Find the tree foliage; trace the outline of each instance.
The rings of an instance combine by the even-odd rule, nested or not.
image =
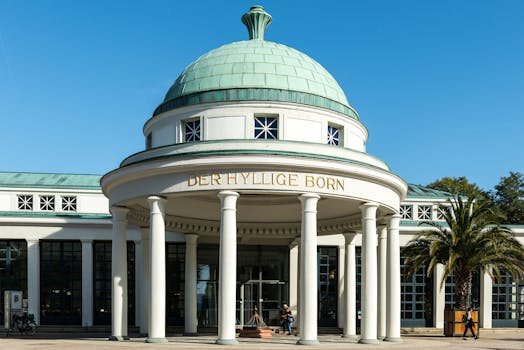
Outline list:
[[[515,278],[519,279],[524,277],[524,248],[509,229],[499,225],[501,217],[492,208],[489,202],[476,200],[475,196],[471,196],[465,199],[458,195],[448,200],[448,209],[440,209],[446,224],[435,222],[423,222],[432,228],[422,232],[410,241],[404,250],[406,256],[405,265],[410,267],[408,273],[412,274],[418,270],[422,265],[426,265],[429,276],[433,273],[437,264],[443,264],[444,271],[440,286],[444,284],[446,278],[452,273],[454,274],[455,287],[454,291],[456,308],[464,309],[471,305],[472,272],[481,269],[489,273],[492,278],[500,278],[501,272],[507,272]]]
[[[501,177],[499,184],[495,185],[495,190],[492,194],[492,199],[496,207],[504,213],[506,217],[506,222],[513,224],[524,224],[524,175],[518,172],[510,172],[507,177]]]
[[[427,185],[427,187],[448,192],[455,195],[459,195],[465,197],[475,197],[479,199],[486,197],[486,193],[475,184],[474,183],[470,183],[466,177],[462,176],[463,177],[444,177],[431,183]]]

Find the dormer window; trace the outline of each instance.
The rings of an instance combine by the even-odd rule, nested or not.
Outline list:
[[[44,195],[40,196],[40,210],[45,211],[54,211],[55,209],[55,197],[52,195]]]
[[[341,133],[341,128],[337,126],[328,125],[327,140],[327,144],[329,145],[333,145],[338,146],[340,145],[341,137],[340,139]]]
[[[418,208],[418,219],[421,220],[431,220],[432,218],[432,206],[426,205],[419,205]]]
[[[406,219],[411,220],[413,219],[413,207],[410,205],[401,205],[400,208],[400,214],[402,219]]]
[[[33,195],[18,195],[18,209],[21,210],[33,210]]]
[[[255,116],[254,135],[255,139],[278,139],[278,116]]]
[[[184,124],[184,138],[185,142],[193,142],[200,141],[201,139],[201,126],[200,119],[193,119],[195,120],[186,121]]]

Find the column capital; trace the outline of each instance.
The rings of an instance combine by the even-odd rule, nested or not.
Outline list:
[[[351,233],[344,233],[343,235],[345,239],[345,243],[348,244],[354,244],[354,240],[357,234],[358,233],[355,232]]]
[[[376,220],[376,212],[379,206],[378,203],[372,202],[368,202],[363,204],[359,207],[362,213],[363,219],[371,219]]]
[[[190,244],[192,245],[196,244],[199,237],[199,235],[198,234],[190,233],[186,233],[188,234],[184,234],[186,244]]]
[[[150,196],[146,198],[149,204],[151,214],[164,214],[164,212],[166,200],[164,197],[156,196]]]
[[[125,221],[126,219],[126,217],[129,211],[129,209],[125,207],[121,206],[112,206],[110,209],[110,210],[111,215],[112,213],[113,221]]]
[[[317,203],[320,198],[321,197],[317,194],[313,193],[306,193],[299,196],[299,199],[302,204],[303,213],[304,212],[317,213]]]
[[[39,243],[39,239],[35,238],[26,238],[27,245],[28,244],[37,244]]]
[[[387,232],[388,226],[384,224],[381,224],[377,226],[378,236],[379,239],[382,240],[387,238]]]
[[[394,214],[392,215],[388,215],[386,218],[387,221],[388,219],[388,227],[389,229],[394,228],[398,229],[399,228],[400,220],[403,217],[399,214]]]
[[[239,193],[232,191],[221,191],[216,195],[220,198],[221,204],[221,210],[236,210],[236,202],[239,196]]]
[[[84,244],[91,244],[93,243],[93,239],[80,239],[81,243]]]

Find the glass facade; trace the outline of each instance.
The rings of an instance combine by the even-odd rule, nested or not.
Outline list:
[[[184,301],[185,279],[185,243],[166,243],[166,323],[170,326],[180,326],[184,325]]]
[[[40,241],[40,255],[41,259],[40,264],[40,272],[41,280],[40,284],[41,318],[41,324],[57,324],[80,325],[81,321],[82,297],[82,264],[81,245],[80,241]]]
[[[111,324],[111,291],[112,285],[111,281],[112,275],[111,271],[112,259],[112,245],[110,241],[95,241],[93,244],[93,262],[94,296],[93,305],[94,309],[93,318],[94,325],[107,325]],[[135,314],[135,247],[134,242],[127,242],[128,289],[128,324],[134,324]]]
[[[404,263],[404,257],[401,256],[401,326],[406,327],[431,327],[433,315],[433,287],[432,278],[427,276],[426,266],[423,266],[409,278],[407,276],[407,267]]]
[[[524,281],[516,284],[509,274],[503,272],[499,281],[494,281],[492,288],[492,323],[493,327],[524,327]]]
[[[27,245],[26,241],[18,240],[0,240],[0,324],[3,324],[4,320],[4,291],[9,290],[23,291],[23,298],[27,298]]]
[[[318,267],[318,325],[328,327],[337,327],[338,286],[338,247],[317,247]]]
[[[247,324],[252,316],[255,307],[268,325],[278,326],[280,322],[280,308],[282,304],[288,302],[289,261],[288,248],[277,246],[238,246],[237,259],[237,324]],[[197,275],[197,305],[199,326],[208,327],[217,325],[218,307],[218,273],[219,247],[215,245],[198,245]]]

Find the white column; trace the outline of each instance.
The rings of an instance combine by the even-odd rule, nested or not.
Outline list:
[[[81,240],[82,248],[82,325],[85,327],[89,327],[93,326],[93,240]]]
[[[388,261],[387,272],[387,289],[388,293],[387,308],[387,316],[386,341],[396,342],[401,341],[400,333],[401,321],[401,293],[400,256],[399,225],[401,216],[397,214],[391,216],[388,227],[387,248],[387,257]]]
[[[438,264],[434,267],[433,276],[433,303],[434,307],[433,314],[433,324],[435,328],[444,328],[444,321],[445,299],[445,288],[443,284],[441,288],[442,277],[444,272],[444,267],[442,264]]]
[[[361,322],[361,336],[360,343],[369,344],[378,344],[377,333],[377,258],[376,215],[378,204],[374,203],[365,203],[360,208],[362,212],[362,264],[361,300],[362,311]]]
[[[148,337],[145,342],[152,343],[159,343],[168,342],[165,337],[166,317],[166,269],[165,246],[165,226],[164,217],[165,199],[157,196],[149,196],[148,200],[150,208],[150,250],[149,254],[150,262],[150,288],[149,293],[150,301],[148,329]]]
[[[142,309],[141,307],[142,293],[141,284],[142,286],[144,275],[143,277],[142,270],[143,261],[142,250],[142,240],[134,240],[135,248],[135,265],[134,263],[135,271],[135,316],[135,322],[134,324],[136,327],[140,327],[140,321]]]
[[[493,282],[487,271],[482,271],[480,278],[480,327],[485,328],[492,328],[492,290]]]
[[[344,234],[345,240],[345,273],[344,277],[345,291],[345,311],[344,318],[343,337],[352,338],[356,338],[356,258],[354,237],[356,237],[356,233],[350,233],[348,234]]]
[[[379,228],[378,243],[378,314],[377,312],[378,321],[377,338],[381,340],[385,339],[386,333],[386,278],[387,274],[386,270],[387,254],[387,226],[382,224]]]
[[[149,327],[150,305],[150,261],[149,255],[150,249],[149,227],[145,227],[141,229],[141,250],[139,253],[142,257],[142,265],[140,266],[142,278],[140,282],[140,310],[141,308],[140,317],[140,335],[147,336]]]
[[[127,258],[126,231],[127,221],[126,216],[129,210],[127,208],[114,206],[110,209],[113,221],[112,246],[112,334],[109,339],[118,341],[128,339],[127,334]]]
[[[186,242],[185,259],[185,285],[184,304],[185,326],[185,335],[196,335],[197,333],[198,322],[197,315],[197,292],[196,294],[197,286],[197,243],[198,235],[194,234],[186,234],[185,237]]]
[[[300,322],[300,338],[297,343],[301,345],[314,345],[319,344],[317,337],[318,303],[318,280],[317,243],[317,204],[320,196],[312,193],[304,194],[299,197],[302,205],[301,235],[300,278],[300,308],[299,312]]]
[[[28,313],[33,314],[35,318],[35,323],[40,324],[40,256],[39,241],[37,240],[27,239],[27,268],[28,300]]]
[[[220,240],[219,263],[219,282],[218,329],[218,338],[215,342],[220,345],[229,345],[236,344],[236,287],[237,251],[236,204],[239,194],[232,191],[221,191],[218,195],[221,205]]]

